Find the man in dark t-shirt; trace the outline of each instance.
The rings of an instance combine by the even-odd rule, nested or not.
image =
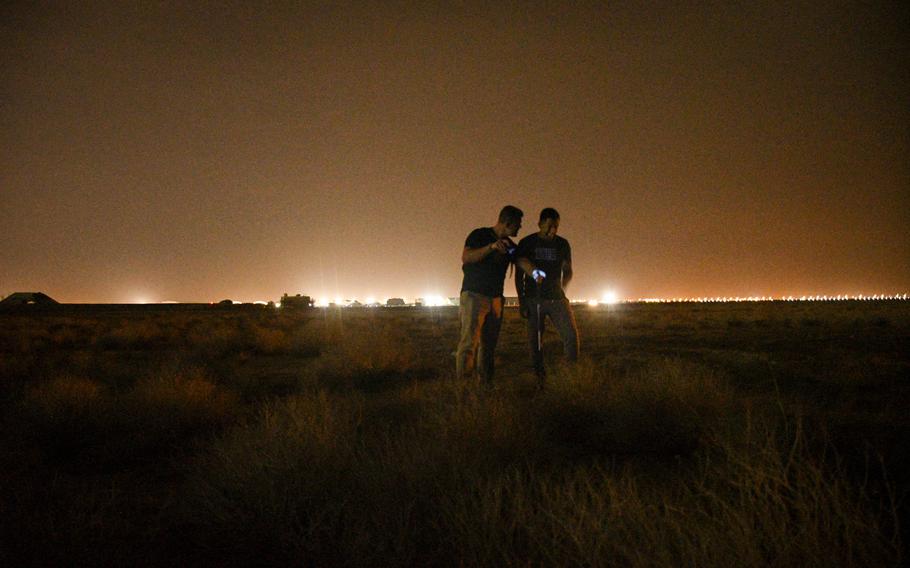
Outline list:
[[[539,223],[539,232],[528,236],[520,241],[516,255],[516,263],[524,270],[516,272],[516,285],[522,317],[528,317],[528,339],[533,365],[541,387],[545,381],[542,348],[542,339],[546,315],[554,323],[563,342],[567,361],[577,361],[579,346],[577,325],[571,307],[564,290],[573,277],[571,248],[567,240],[556,235],[560,219],[559,213],[554,208],[546,208],[541,211]]]
[[[508,267],[514,260],[516,245],[510,238],[516,236],[521,226],[523,211],[509,204],[501,210],[497,223],[492,227],[477,228],[467,236],[462,254],[462,269],[464,274],[460,297],[460,309],[461,331],[456,357],[456,374],[460,379],[474,373],[476,360],[480,362],[475,369],[481,380],[488,385],[492,383],[494,370],[494,354],[501,326],[504,302],[503,297],[504,280]]]
[[[490,249],[490,253],[477,262],[467,263],[462,264],[463,280],[461,291],[468,291],[490,297],[503,296],[505,275],[512,261],[517,245],[508,236],[502,237],[497,234],[495,227],[486,227],[473,230],[468,236],[465,242],[465,250]]]

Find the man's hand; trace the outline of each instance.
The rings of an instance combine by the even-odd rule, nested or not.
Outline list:
[[[498,252],[505,255],[508,251],[508,241],[505,239],[500,239],[490,245],[491,249]]]

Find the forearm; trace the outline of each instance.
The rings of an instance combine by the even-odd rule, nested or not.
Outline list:
[[[477,248],[464,248],[462,256],[462,264],[470,264],[482,261],[487,256],[493,251],[493,243]]]
[[[533,270],[536,268],[527,258],[521,257],[514,261],[518,267],[526,274],[530,277],[534,277],[532,275]],[[519,276],[519,273],[516,273],[516,280]]]
[[[564,291],[568,286],[573,277],[573,272],[570,270],[564,270],[562,276],[562,287]]]

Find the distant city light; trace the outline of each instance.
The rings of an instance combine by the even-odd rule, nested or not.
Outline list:
[[[368,305],[372,305],[377,303],[375,298],[371,296],[366,298],[365,303]]]
[[[717,303],[740,302],[820,302],[843,301],[870,301],[893,300],[910,300],[910,294],[880,294],[872,295],[856,294],[852,295],[842,294],[835,295],[784,296],[780,297],[764,296],[750,296],[746,297],[732,296],[706,297],[649,298],[640,298],[633,301],[641,303]]]
[[[584,303],[591,307],[597,307],[598,305],[624,303],[719,303],[742,302],[825,302],[848,301],[881,301],[910,300],[910,294],[881,294],[869,295],[859,294],[784,296],[779,297],[767,296],[753,296],[681,297],[664,298],[650,297],[631,299],[621,299],[613,292],[606,292],[600,301],[593,299],[586,299],[572,300],[576,303]]]
[[[434,295],[428,295],[424,297],[424,306],[446,306],[451,305],[448,299],[440,295],[436,294]]]

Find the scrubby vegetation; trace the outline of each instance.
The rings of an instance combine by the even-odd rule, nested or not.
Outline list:
[[[262,309],[142,309],[52,310],[0,313],[0,563],[25,564],[412,566],[512,565],[671,566],[897,566],[904,562],[910,481],[908,391],[910,308],[904,303],[844,303],[826,304],[630,305],[577,310],[584,356],[573,368],[563,364],[556,335],[544,338],[552,379],[546,392],[537,392],[524,345],[523,320],[509,310],[500,343],[497,387],[490,389],[452,379],[457,329],[456,309],[313,310],[289,313]]]

